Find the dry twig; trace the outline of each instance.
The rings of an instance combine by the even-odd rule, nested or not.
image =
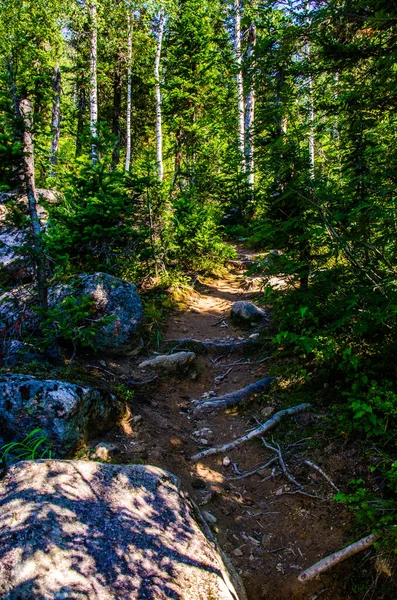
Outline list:
[[[228,478],[230,480],[237,480],[246,478],[267,468],[277,460],[277,459],[278,458],[274,457],[265,464],[261,465],[250,471],[243,473],[239,473],[237,476]]]
[[[266,448],[276,453],[281,467],[284,474],[290,482],[297,486],[299,489],[303,486],[293,478],[294,477],[288,472],[279,444],[273,441],[275,445],[274,447],[267,443],[262,436],[262,441]]]
[[[323,476],[334,489],[338,492],[340,491],[338,487],[337,487],[326,473],[317,465],[311,461],[309,460],[305,460],[304,463],[311,467]]]

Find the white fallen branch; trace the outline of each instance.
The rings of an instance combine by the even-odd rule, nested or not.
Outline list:
[[[296,481],[292,475],[288,472],[283,455],[282,454],[279,444],[275,443],[274,447],[267,443],[265,439],[262,437],[262,441],[266,448],[276,453],[281,467],[284,474],[288,480],[299,488],[303,485]]]
[[[230,480],[239,480],[245,478],[246,478],[267,468],[277,460],[276,456],[275,458],[270,459],[267,463],[259,466],[254,469],[244,473],[239,473],[234,477],[227,478]]]
[[[323,476],[334,489],[338,492],[340,491],[338,487],[337,487],[326,473],[317,465],[311,461],[309,460],[305,460],[304,462]]]
[[[282,410],[276,413],[267,421],[245,435],[221,446],[213,447],[194,455],[191,459],[192,461],[196,462],[207,456],[229,451],[245,442],[255,438],[261,436],[276,425],[284,416],[290,416],[307,410],[311,405],[308,403],[303,403],[299,405]]]
[[[370,547],[380,538],[380,534],[371,534],[356,542],[324,558],[301,573],[298,578],[299,582],[304,583],[312,579],[321,573],[352,556]]]
[[[271,384],[275,378],[273,377],[267,377],[238,390],[220,396],[215,399],[204,402],[201,400],[193,400],[192,402],[194,407],[193,414],[196,414],[202,410],[209,411],[215,410],[226,407],[233,406],[252,397],[256,394],[262,392],[271,386]]]

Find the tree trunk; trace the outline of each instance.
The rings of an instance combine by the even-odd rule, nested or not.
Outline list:
[[[131,71],[132,53],[132,26],[130,13],[128,10],[127,15],[128,38],[127,39],[127,100],[126,123],[126,148],[125,171],[129,173],[131,160],[131,121],[132,99],[132,75]]]
[[[238,146],[241,158],[242,166],[244,171],[245,165],[244,159],[245,141],[244,110],[244,101],[243,82],[242,67],[241,44],[241,23],[240,4],[240,0],[234,0],[234,9],[235,17],[234,21],[235,45],[235,60],[237,67],[237,88],[238,110]]]
[[[76,157],[80,156],[82,151],[82,138],[84,130],[84,115],[86,107],[86,98],[85,89],[82,85],[78,88],[77,99],[78,120],[77,125],[76,144],[75,155]]]
[[[252,61],[256,42],[256,28],[255,23],[252,23],[249,30],[249,43],[247,52],[247,56],[250,72],[250,88],[246,98],[246,120],[245,131],[246,135],[245,154],[245,161],[247,176],[247,181],[252,191],[254,190],[254,129],[255,107],[255,95],[253,69]]]
[[[156,158],[158,178],[160,182],[163,180],[163,168],[162,145],[162,106],[161,86],[160,69],[161,53],[165,18],[164,11],[161,9],[159,16],[159,23],[157,43],[155,59],[154,73],[155,81],[156,105]]]
[[[116,138],[115,146],[114,146],[112,154],[112,166],[114,170],[117,167],[120,161],[120,149],[121,129],[120,124],[121,112],[122,90],[122,77],[120,65],[120,58],[118,55],[114,71],[113,88],[113,108],[112,131]]]
[[[46,264],[40,224],[37,211],[37,201],[35,185],[34,166],[34,148],[32,130],[32,102],[26,98],[19,101],[18,112],[21,118],[22,124],[22,130],[24,161],[24,178],[28,200],[28,205],[31,223],[33,243],[34,259],[37,283],[37,287],[40,307],[44,310],[48,309],[48,303],[46,273]]]
[[[50,152],[50,177],[55,177],[55,172],[54,168],[57,163],[58,155],[60,133],[61,119],[60,107],[61,85],[61,74],[59,66],[57,62],[53,77],[53,91],[54,95],[53,99],[52,116],[52,123],[51,127],[52,133],[52,138]]]
[[[310,125],[309,132],[309,148],[310,170],[311,178],[314,179],[315,175],[315,146],[314,127],[315,113],[314,109],[313,90],[313,79],[310,73],[308,82],[309,92],[309,121]],[[310,43],[307,43],[306,48],[307,59],[310,64],[311,50]]]
[[[91,142],[91,160],[94,165],[98,160],[97,140],[98,136],[97,126],[98,122],[98,102],[97,79],[97,8],[95,2],[92,2],[90,6],[91,26],[90,55],[90,128],[92,141]]]

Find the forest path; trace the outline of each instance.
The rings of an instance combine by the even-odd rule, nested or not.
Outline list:
[[[239,389],[266,376],[269,363],[225,367],[230,363],[248,359],[240,353],[227,352],[223,357],[210,353],[197,357],[195,374],[179,378],[161,377],[153,384],[134,394],[132,418],[101,440],[117,445],[118,453],[114,460],[120,463],[139,462],[155,465],[177,474],[182,482],[182,489],[188,492],[203,511],[208,511],[216,521],[212,526],[224,551],[228,554],[244,582],[249,600],[314,600],[321,595],[321,600],[347,600],[348,596],[342,591],[340,574],[345,568],[340,565],[337,576],[332,571],[322,576],[321,580],[302,585],[296,581],[301,569],[343,546],[350,519],[344,509],[331,500],[333,491],[316,472],[303,471],[300,465],[305,458],[317,459],[314,449],[308,450],[307,441],[292,449],[291,472],[305,483],[311,483],[311,491],[321,496],[321,500],[288,493],[294,489],[282,475],[272,476],[272,466],[249,477],[237,480],[235,470],[249,471],[275,457],[258,440],[244,444],[227,454],[232,462],[227,467],[224,454],[209,457],[196,464],[190,461],[190,457],[204,448],[233,440],[265,421],[269,414],[281,408],[277,393],[261,394],[257,399],[236,408],[193,416],[190,402],[213,390],[218,395]],[[241,341],[247,339],[258,328],[243,329],[231,323],[229,317],[231,305],[238,300],[252,300],[259,294],[255,289],[247,291],[247,279],[241,271],[234,270],[223,277],[200,282],[187,300],[183,308],[170,314],[165,339],[193,338],[205,341]],[[317,421],[303,414],[285,420],[276,429],[285,436],[280,446],[286,451],[286,446],[311,435],[316,436]],[[150,379],[151,373],[138,368],[142,356],[107,359],[107,367],[121,377]],[[331,442],[327,451],[328,457],[338,469],[337,449]],[[267,355],[263,350],[250,358],[255,361]],[[335,475],[329,462],[322,460],[331,476]],[[225,377],[217,385],[214,378],[226,373]],[[267,438],[271,444],[271,433]]]

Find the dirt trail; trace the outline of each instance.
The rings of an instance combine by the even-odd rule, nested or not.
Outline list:
[[[276,394],[271,393],[236,409],[192,417],[190,401],[212,390],[218,395],[241,388],[267,375],[268,364],[234,366],[217,386],[214,379],[231,368],[224,366],[242,359],[241,354],[230,354],[220,357],[210,353],[197,358],[196,376],[179,378],[161,378],[150,388],[136,394],[132,419],[103,440],[115,443],[119,449],[116,462],[142,462],[156,465],[177,474],[181,478],[183,487],[203,510],[211,513],[216,519],[213,528],[224,551],[228,554],[243,579],[250,600],[316,600],[346,600],[350,597],[344,591],[343,580],[348,577],[349,561],[313,582],[303,585],[296,582],[299,572],[322,557],[342,547],[348,536],[349,518],[345,510],[331,500],[333,490],[316,472],[301,467],[304,458],[317,459],[314,448],[309,449],[305,439],[287,454],[291,471],[319,499],[288,493],[296,489],[281,475],[272,475],[274,464],[265,470],[244,479],[236,479],[236,468],[245,473],[275,456],[257,440],[234,449],[228,456],[232,462],[228,467],[223,464],[224,455],[215,455],[194,465],[188,458],[205,447],[223,443],[243,434],[265,420],[271,412],[281,408]],[[247,339],[256,329],[242,329],[230,323],[229,315],[232,302],[252,299],[253,292],[240,287],[244,278],[236,271],[223,278],[199,284],[184,309],[170,315],[165,339],[191,338],[222,341]],[[318,435],[318,420],[309,414],[296,416],[279,425],[277,431],[285,431],[285,441],[280,442],[282,448],[301,439]],[[139,358],[108,359],[107,367],[122,376],[136,377]],[[330,443],[321,465],[338,481],[338,450]],[[255,360],[265,357],[265,351],[251,358]],[[212,432],[193,433],[207,428]],[[267,438],[271,444],[271,433]]]

